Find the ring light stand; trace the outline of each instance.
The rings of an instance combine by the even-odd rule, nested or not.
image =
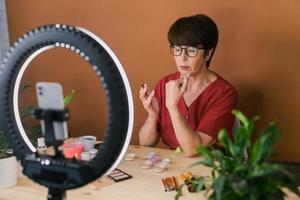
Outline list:
[[[24,168],[23,173],[36,182],[49,188],[49,192],[48,199],[65,199],[65,190],[76,188],[84,185],[96,179],[101,176],[109,173],[118,165],[125,153],[130,141],[133,127],[133,103],[131,89],[127,78],[122,66],[116,56],[108,46],[98,37],[94,34],[83,28],[66,25],[55,24],[51,25],[42,26],[30,31],[22,36],[9,50],[0,68],[0,125],[9,141],[13,149],[14,153]],[[100,145],[97,155],[89,162],[80,161],[73,159],[65,159],[61,156],[39,155],[27,136],[21,122],[18,106],[18,93],[20,86],[21,79],[29,63],[39,54],[51,48],[63,48],[73,51],[87,61],[98,76],[103,85],[108,102],[108,125],[105,135],[103,145]]]

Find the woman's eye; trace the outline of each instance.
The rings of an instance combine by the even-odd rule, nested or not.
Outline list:
[[[197,49],[195,48],[188,48],[188,51],[192,53],[198,52],[197,51]]]
[[[181,48],[179,47],[174,47],[174,51],[181,51]]]

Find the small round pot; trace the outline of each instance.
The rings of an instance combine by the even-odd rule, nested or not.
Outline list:
[[[10,156],[10,157],[2,159],[0,159],[0,188],[7,188],[16,185],[17,181],[17,175],[18,177],[17,168],[18,168],[17,165],[16,157],[14,156]]]

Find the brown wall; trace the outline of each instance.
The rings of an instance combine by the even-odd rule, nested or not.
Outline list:
[[[300,2],[296,0],[242,1],[238,0],[226,1],[208,0],[158,0],[148,1],[128,0],[124,1],[108,0],[104,1],[96,0],[85,1],[81,0],[54,0],[50,1],[30,0],[23,1],[15,0],[8,0],[7,4],[10,36],[12,42],[31,28],[48,23],[65,23],[85,27],[101,37],[113,50],[122,62],[132,86],[134,96],[135,116],[134,135],[131,143],[138,143],[137,131],[145,119],[146,115],[138,99],[138,91],[141,82],[146,82],[153,87],[159,78],[175,69],[172,58],[169,54],[166,36],[169,27],[178,17],[200,13],[205,13],[212,17],[218,24],[220,32],[220,41],[211,68],[226,78],[237,88],[240,94],[239,108],[250,116],[261,115],[261,119],[258,125],[259,130],[267,125],[269,121],[275,119],[279,124],[282,130],[282,139],[276,147],[277,151],[276,159],[294,161],[300,161],[300,151],[298,147],[300,140],[300,129],[298,125],[300,121],[300,66],[299,54],[300,50],[300,28],[298,20],[300,16]],[[33,84],[39,80],[54,80],[63,82],[65,94],[73,88],[77,90],[77,95],[71,106],[72,118],[70,125],[71,135],[77,135],[90,133],[101,134],[105,128],[106,120],[106,108],[102,90],[95,77],[86,64],[74,55],[59,49],[55,49],[39,57],[31,65],[24,78],[23,83]],[[32,101],[31,94],[25,94],[23,103]]]

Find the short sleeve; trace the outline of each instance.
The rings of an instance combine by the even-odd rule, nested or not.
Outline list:
[[[214,99],[204,115],[203,116],[198,125],[197,130],[210,136],[216,139],[218,133],[220,129],[225,128],[230,135],[232,135],[232,130],[235,119],[234,114],[233,116],[232,111],[235,107],[237,103],[238,95],[235,89],[234,88],[230,88],[228,89],[223,91],[214,97]]]

